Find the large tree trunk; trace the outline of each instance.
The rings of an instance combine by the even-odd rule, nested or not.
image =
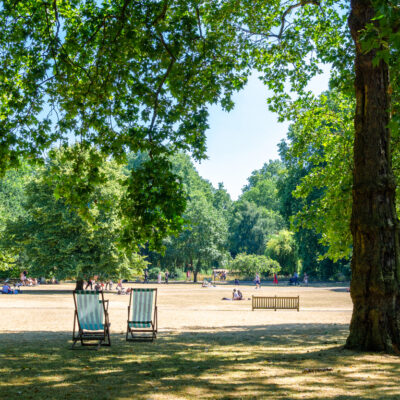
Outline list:
[[[400,345],[400,304],[399,287],[400,277],[398,221],[395,208],[395,182],[391,164],[389,120],[390,116],[389,74],[387,64],[382,61],[375,68],[372,63],[376,51],[363,54],[360,43],[360,32],[374,16],[374,10],[370,0],[352,0],[352,10],[349,20],[349,25],[356,48],[355,72],[356,76],[355,83],[356,104],[354,154],[353,195],[353,204],[351,224],[353,246],[351,295],[354,307],[350,328],[350,333],[345,347],[362,350],[398,352]]]

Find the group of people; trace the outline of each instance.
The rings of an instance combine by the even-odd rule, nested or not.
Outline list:
[[[168,284],[169,276],[169,272],[167,269],[164,274],[165,284]],[[161,284],[162,282],[162,275],[160,270],[158,273],[157,280],[158,284]]]
[[[216,281],[218,277],[220,281],[226,281],[227,275],[226,271],[222,270],[224,271],[215,271],[214,269],[213,273],[214,277],[214,281]]]
[[[300,285],[300,280],[297,271],[295,271],[293,275],[289,280],[289,285]],[[259,290],[261,283],[260,274],[256,273],[254,281],[255,283],[255,288]],[[306,286],[308,286],[308,277],[307,273],[304,273],[303,281]],[[276,273],[274,273],[273,282],[273,283],[277,285],[278,283],[278,278]],[[236,281],[235,279],[235,283],[236,285]]]
[[[102,291],[105,290],[112,290],[114,284],[112,280],[108,280],[104,282],[102,281],[97,281],[98,277],[96,275],[93,279],[89,279],[86,283],[85,290],[87,290],[90,286],[90,290]]]
[[[232,294],[232,298],[229,298],[225,297],[221,299],[224,300],[234,300],[232,301],[241,300],[245,300],[242,293],[239,289],[235,289],[234,287]]]
[[[145,269],[144,272],[144,283],[149,283],[149,274],[147,269]],[[169,272],[167,269],[164,274],[164,279],[166,284],[168,284],[169,278]],[[161,271],[159,271],[157,276],[157,280],[158,284],[161,284],[162,282],[162,275]]]
[[[289,279],[289,285],[300,285],[300,281],[299,276],[297,272],[294,272],[293,276]],[[307,286],[308,286],[308,277],[307,273],[304,273],[303,279],[303,283]]]
[[[233,289],[232,298],[232,300],[243,300],[243,295],[241,291],[239,290]]]
[[[20,292],[20,291],[19,287],[22,285],[17,283],[14,287],[15,288],[12,288],[9,282],[5,282],[3,285],[1,293],[4,294],[16,294]]]
[[[21,286],[34,286],[40,283],[36,278],[31,278],[27,276],[27,272],[25,269],[20,275],[20,281],[13,284],[13,288],[8,280],[6,280],[3,285],[1,291],[2,294],[17,294],[21,292]]]
[[[14,280],[16,279],[11,279],[14,283],[12,288],[9,279],[6,280],[1,290],[1,293],[6,294],[14,294],[21,293],[21,287],[34,286],[41,284],[58,284],[59,282],[54,277],[46,282],[45,278],[39,278],[41,279],[33,278],[28,276],[28,272],[25,270],[20,273],[19,281]]]
[[[24,286],[34,286],[38,284],[39,283],[37,279],[36,278],[32,278],[27,276],[27,272],[25,269],[24,271],[20,273],[20,277],[21,285]]]
[[[102,281],[98,280],[98,276],[96,274],[93,278],[86,281],[86,285],[83,285],[85,290],[89,289],[92,290],[98,291],[108,290],[112,291],[114,286],[114,282],[110,279],[106,281]],[[123,279],[119,279],[118,282],[115,287],[117,294],[122,295],[128,294],[131,292],[131,288],[127,288],[123,287],[122,280]]]
[[[43,277],[39,279],[35,278],[29,277],[27,271],[25,270],[20,273],[20,286],[35,286],[41,284],[59,284],[59,281],[54,277],[49,280],[47,280]]]

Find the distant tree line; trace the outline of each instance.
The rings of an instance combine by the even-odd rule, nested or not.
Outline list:
[[[83,164],[91,157],[102,157],[100,153],[75,146],[61,148],[50,153],[47,162],[40,166],[25,166],[17,171],[10,170],[0,182],[0,244],[1,248],[0,265],[3,275],[15,274],[27,269],[32,276],[54,276],[59,279],[72,278],[87,278],[95,274],[107,278],[130,278],[141,275],[147,267],[150,278],[167,269],[172,276],[180,277],[188,270],[192,271],[195,282],[199,272],[211,274],[211,268],[224,268],[235,272],[243,278],[251,279],[257,271],[266,277],[276,273],[283,275],[306,272],[313,280],[348,279],[350,274],[349,261],[351,250],[347,219],[351,205],[348,193],[336,206],[332,181],[332,166],[327,165],[324,157],[332,157],[332,152],[326,156],[326,146],[299,149],[298,137],[302,134],[303,118],[290,127],[287,141],[280,143],[281,160],[269,161],[259,170],[253,171],[238,200],[232,201],[222,183],[215,189],[211,183],[199,176],[189,156],[181,151],[170,156],[172,172],[186,197],[180,231],[163,238],[158,245],[151,243],[138,247],[126,246],[122,225],[123,201],[129,194],[125,180],[132,179],[149,160],[149,155],[141,152],[129,154],[125,167],[104,158],[97,173],[102,182],[93,190],[87,190],[93,179],[82,173],[77,182],[75,165],[68,161],[70,152],[79,152]],[[347,171],[335,178],[350,185],[350,162]],[[86,196],[86,207],[79,207],[83,199],[74,200],[68,192],[72,184],[74,196]],[[143,218],[154,218],[155,210],[143,209]],[[164,193],[150,193],[143,192],[142,196],[168,196]],[[132,229],[139,230],[140,220],[133,220]]]

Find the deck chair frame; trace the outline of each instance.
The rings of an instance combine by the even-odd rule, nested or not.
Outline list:
[[[144,289],[131,289],[128,311],[127,329],[126,336],[126,341],[152,341],[156,338],[158,329],[157,320],[157,288],[148,288]],[[131,311],[133,304],[133,299],[134,293],[138,293],[141,292],[153,292],[154,294],[152,308],[154,304],[154,310],[152,310],[152,315],[151,320],[141,321],[133,321]],[[150,325],[147,327],[134,327],[130,325],[135,323],[139,324],[143,324]]]
[[[110,333],[110,326],[108,314],[108,310],[109,300],[104,300],[103,292],[88,291],[82,290],[77,291],[73,291],[74,302],[75,306],[73,333],[72,339],[73,343],[71,348],[73,349],[78,341],[80,341],[82,346],[87,346],[96,347],[96,351],[101,346],[111,346]],[[100,297],[99,301],[102,306],[104,319],[103,325],[103,329],[93,330],[84,329],[81,324],[78,313],[78,309],[77,294],[96,295]],[[90,343],[92,342],[98,342],[96,343]]]

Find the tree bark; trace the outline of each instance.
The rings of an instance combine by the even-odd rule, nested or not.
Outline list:
[[[84,290],[84,287],[83,289],[84,282],[82,278],[80,278],[76,280],[76,285],[75,290]]]
[[[351,225],[353,244],[351,295],[354,307],[350,327],[350,333],[346,344],[347,348],[370,351],[398,352],[400,347],[400,301],[399,225],[395,207],[395,190],[396,186],[391,164],[390,133],[388,126],[390,118],[389,71],[387,64],[382,61],[375,68],[372,62],[377,50],[366,53],[362,51],[360,41],[360,32],[375,15],[371,0],[351,0],[352,9],[349,19],[349,25],[356,48],[355,71],[355,91],[356,99],[353,185],[353,203]]]

